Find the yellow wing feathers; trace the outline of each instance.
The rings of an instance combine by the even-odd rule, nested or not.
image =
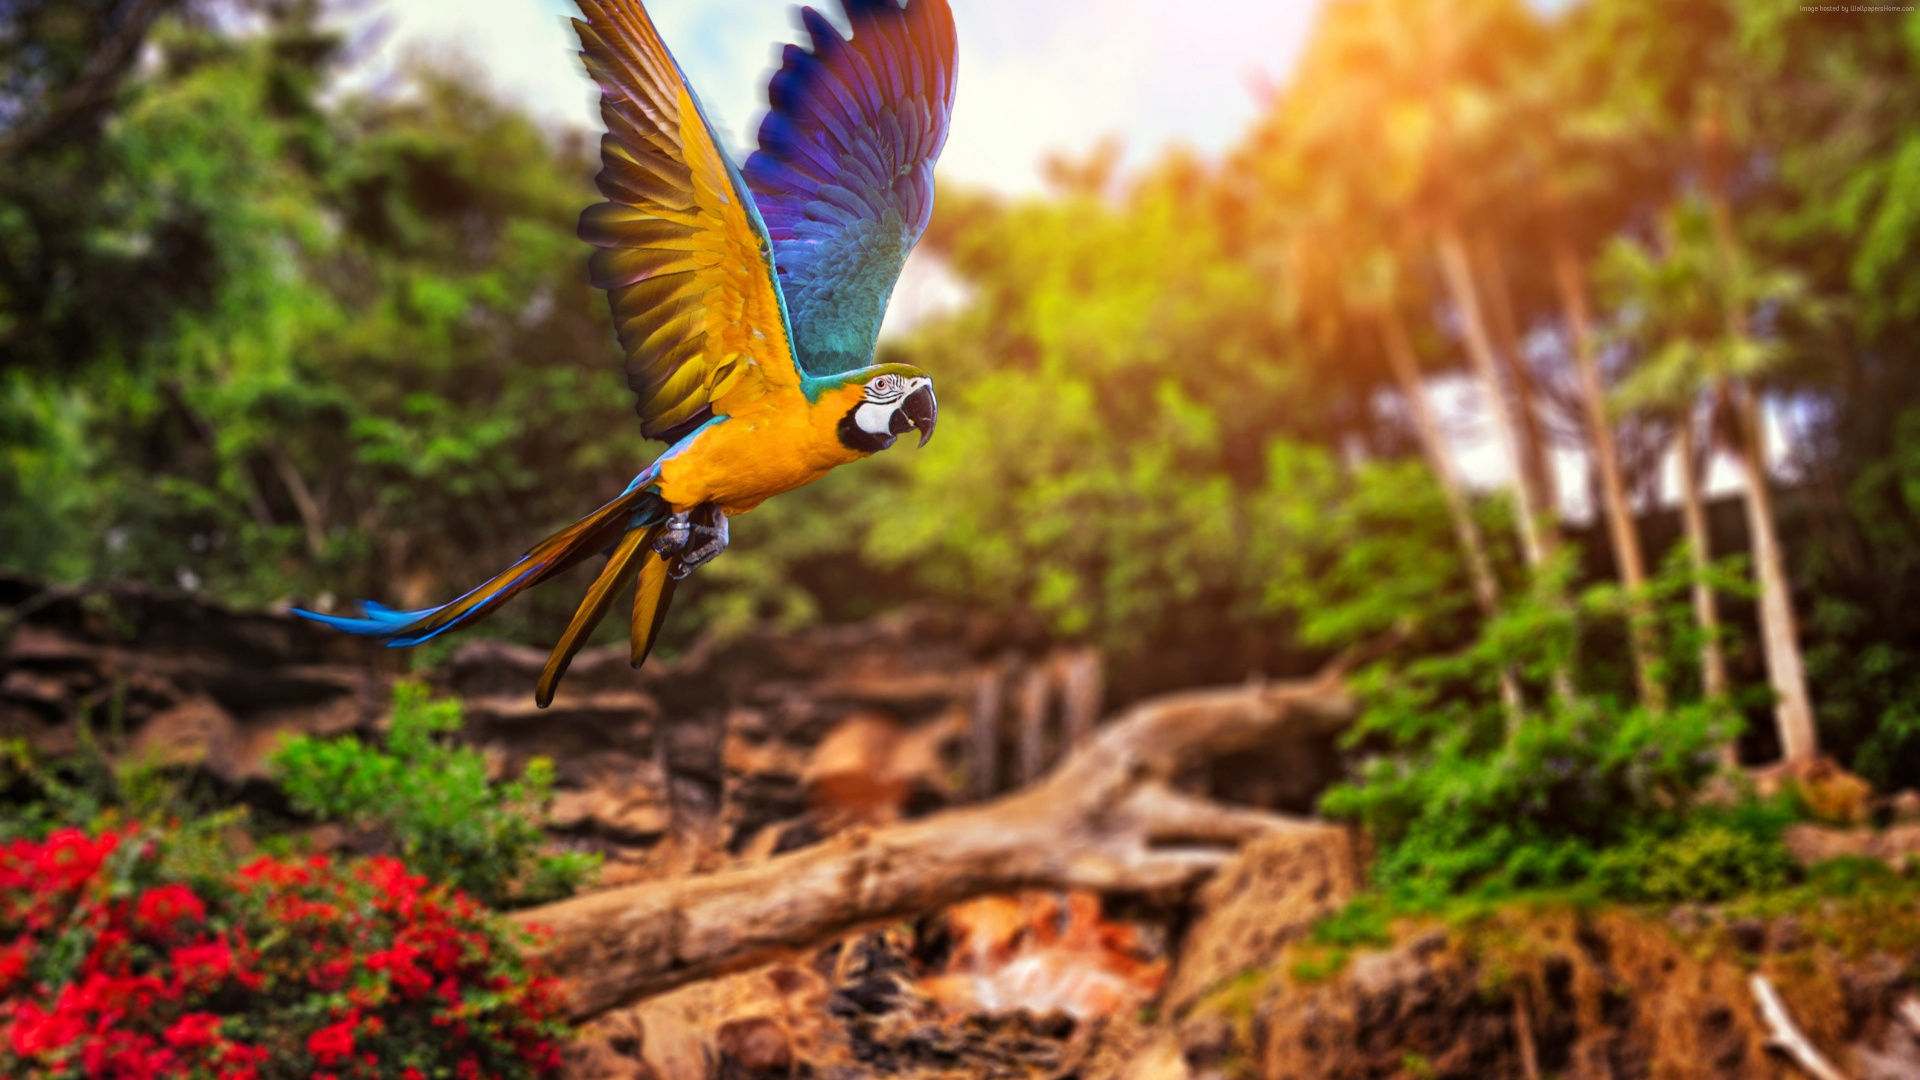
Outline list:
[[[657,438],[697,419],[707,407],[720,414],[736,414],[775,387],[798,387],[799,379],[764,231],[671,56],[643,8],[634,0],[579,0],[585,20],[575,20],[587,69],[602,89],[603,141],[599,189],[609,200],[582,213],[580,236],[598,248],[589,263],[593,284],[607,290],[645,433]]]

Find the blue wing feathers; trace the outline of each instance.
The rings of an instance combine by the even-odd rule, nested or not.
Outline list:
[[[788,45],[769,85],[769,111],[759,131],[759,147],[742,170],[769,233],[777,272],[793,323],[796,351],[806,372],[817,377],[868,364],[886,306],[904,261],[931,218],[934,162],[945,141],[953,100],[956,40],[947,0],[840,0],[852,33],[844,38],[833,24],[810,7],[800,10],[808,46]]]

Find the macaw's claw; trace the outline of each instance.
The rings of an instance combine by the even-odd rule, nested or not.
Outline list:
[[[692,526],[690,513],[677,513],[668,518],[653,544],[653,550],[665,557],[670,558],[685,550],[690,540]]]
[[[705,504],[694,509],[688,516],[688,538],[682,542],[669,570],[669,575],[676,580],[684,579],[700,566],[721,554],[729,544],[728,517],[714,504]]]

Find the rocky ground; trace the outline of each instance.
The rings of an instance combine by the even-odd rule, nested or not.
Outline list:
[[[1765,976],[1809,1041],[1855,1080],[1920,1076],[1920,917],[1911,890],[1788,910],[1586,911],[1551,905],[1394,926],[1388,941],[1342,950],[1312,943],[1308,928],[1353,895],[1363,861],[1347,831],[1321,826],[1260,842],[1178,909],[1128,908],[1084,894],[992,898],[851,937],[821,951],[677,991],[593,1021],[568,1059],[574,1078],[837,1077],[1316,1077],[1785,1077],[1800,1073],[1775,1051],[1750,979]],[[561,785],[548,823],[558,842],[605,852],[607,885],[767,858],[855,825],[883,824],[1007,790],[1040,773],[1114,705],[1096,659],[989,622],[925,613],[880,622],[710,643],[636,674],[614,650],[580,656],[552,710],[534,710],[528,692],[543,656],[499,643],[469,643],[424,677],[466,702],[469,737],[507,771],[538,754],[555,760]],[[232,612],[190,597],[127,588],[71,592],[0,578],[0,732],[54,752],[78,745],[83,722],[114,750],[197,770],[241,799],[272,804],[264,757],[285,734],[378,730],[400,657],[278,614]],[[1301,811],[1338,765],[1324,739],[1249,754],[1189,781],[1219,797]],[[1878,831],[1802,828],[1792,842],[1807,861],[1848,853],[1896,864],[1920,852],[1920,824]]]

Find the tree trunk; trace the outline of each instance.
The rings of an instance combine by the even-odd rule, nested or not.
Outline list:
[[[1776,697],[1775,715],[1785,761],[1792,763],[1811,761],[1819,750],[1811,703],[1805,678],[1791,596],[1791,589],[1775,521],[1765,460],[1764,430],[1756,399],[1747,386],[1735,385],[1733,399],[1739,422],[1742,460],[1746,479],[1744,502],[1753,551],[1754,571],[1759,585],[1760,619],[1770,681]]]
[[[1464,242],[1456,226],[1443,226],[1436,235],[1436,246],[1447,287],[1462,320],[1468,354],[1483,385],[1498,443],[1515,476],[1516,500],[1523,551],[1530,566],[1539,568],[1557,551],[1557,539],[1548,526],[1549,508],[1537,504],[1537,494],[1526,480],[1526,464],[1520,451],[1516,424],[1503,389]],[[1557,667],[1550,676],[1556,696],[1565,704],[1575,697],[1571,676],[1564,667]]]
[[[1682,516],[1694,578],[1692,593],[1697,624],[1703,636],[1700,655],[1703,696],[1710,700],[1724,699],[1729,692],[1729,682],[1721,640],[1716,598],[1707,576],[1712,558],[1712,553],[1700,477],[1695,465],[1696,449],[1693,410],[1689,407],[1678,416],[1676,426]]]
[[[1451,459],[1429,403],[1409,338],[1397,313],[1388,310],[1376,319],[1385,355],[1409,409],[1417,438],[1443,492],[1455,534],[1462,551],[1476,603],[1485,617],[1492,618],[1499,612],[1499,591],[1486,550],[1485,541],[1473,517],[1464,487]],[[1524,703],[1515,674],[1504,668],[1499,675],[1500,693],[1510,724],[1517,724],[1524,714]]]
[[[1554,545],[1544,529],[1546,508],[1537,504],[1537,493],[1526,481],[1527,469],[1521,449],[1518,427],[1502,383],[1464,242],[1456,229],[1446,228],[1437,235],[1436,244],[1444,279],[1462,322],[1468,354],[1486,395],[1488,412],[1500,451],[1514,473],[1517,508],[1523,551],[1530,566],[1539,566],[1553,553]]]
[[[1510,386],[1509,408],[1516,421],[1517,447],[1528,484],[1532,484],[1534,503],[1550,518],[1559,504],[1558,479],[1552,464],[1547,437],[1534,404],[1538,395],[1524,355],[1524,346],[1503,261],[1498,249],[1482,238],[1473,245],[1474,262],[1486,298],[1490,329],[1504,381]]]
[[[530,952],[561,977],[569,1015],[578,1020],[678,986],[758,965],[821,944],[864,926],[923,914],[975,896],[1031,888],[1078,888],[1176,899],[1205,879],[1248,839],[1305,824],[1285,817],[1217,804],[1173,790],[1171,779],[1197,764],[1270,741],[1284,728],[1307,734],[1331,734],[1351,721],[1355,708],[1342,686],[1347,663],[1337,663],[1312,681],[1193,692],[1144,701],[1092,736],[1043,782],[1006,797],[897,826],[844,833],[816,847],[719,872],[621,887],[517,913],[512,918],[549,932]]]
[[[1551,244],[1556,281],[1570,335],[1604,507],[1621,584],[1629,596],[1630,644],[1640,699],[1648,708],[1658,711],[1666,709],[1666,693],[1658,672],[1658,641],[1654,614],[1644,594],[1646,577],[1644,553],[1624,484],[1595,351],[1587,308],[1584,272],[1573,253],[1557,235]]]
[[[1741,380],[1730,380],[1727,389],[1735,410],[1746,483],[1745,503],[1760,603],[1760,620],[1770,683],[1776,697],[1775,716],[1784,758],[1787,762],[1811,761],[1818,753],[1817,733],[1798,640],[1791,591],[1772,506],[1766,462],[1764,425],[1756,394]],[[1731,279],[1740,267],[1740,256],[1726,196],[1717,184],[1710,184],[1709,211],[1723,271]],[[1727,314],[1728,333],[1738,342],[1751,334],[1747,314],[1737,296],[1729,302]]]

